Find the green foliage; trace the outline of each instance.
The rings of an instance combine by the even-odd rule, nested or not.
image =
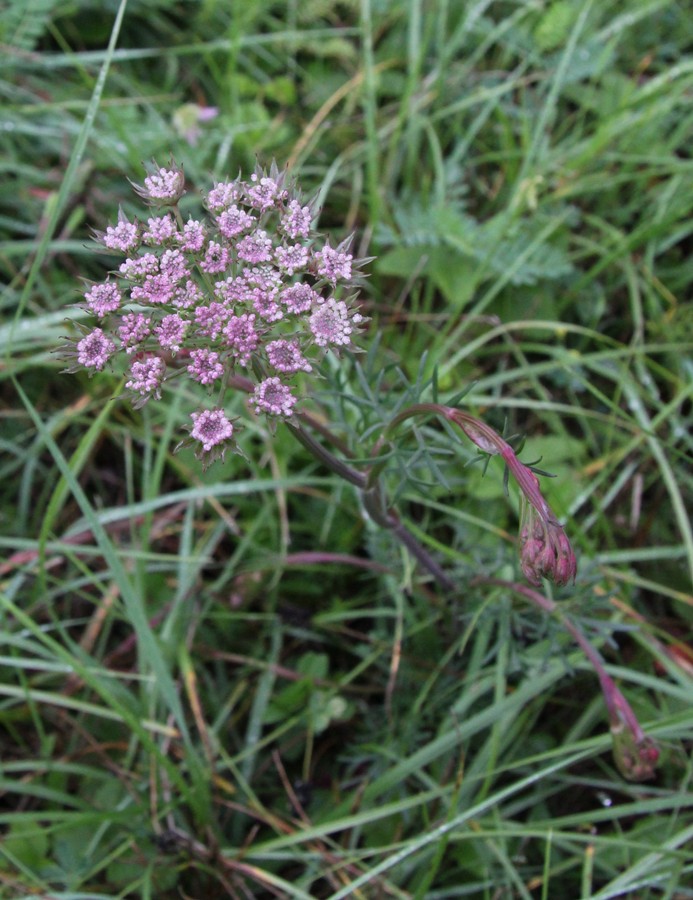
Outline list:
[[[58,4],[58,0],[11,0],[0,11],[0,40],[15,51],[23,51],[28,52],[34,50],[40,38],[50,23],[55,9]]]
[[[559,281],[572,273],[573,267],[564,249],[548,242],[546,231],[554,220],[543,221],[535,215],[528,221],[508,222],[506,217],[495,217],[481,224],[449,207],[408,210],[403,205],[394,212],[400,234],[381,235],[382,245],[400,244],[377,259],[376,270],[385,275],[398,274],[403,277],[428,276],[454,311],[467,304],[485,283],[492,282],[505,275],[512,286],[533,285],[544,282]]]
[[[461,897],[684,897],[692,878],[690,631],[693,575],[691,394],[693,170],[690,159],[693,15],[688,4],[659,0],[447,3],[355,2],[30,2],[1,3],[3,127],[0,131],[1,400],[0,609],[0,896],[80,897],[436,898]],[[320,226],[339,240],[354,230],[358,255],[375,255],[362,300],[372,323],[363,354],[325,365],[306,408],[331,423],[363,473],[377,459],[404,522],[460,586],[449,598],[361,508],[356,491],[320,466],[281,426],[274,436],[250,420],[240,456],[202,474],[191,453],[171,454],[198,396],[187,387],[136,413],[122,401],[113,375],[67,377],[55,349],[79,318],[80,278],[100,280],[113,259],[89,252],[90,232],[134,209],[126,179],[142,180],[141,161],[179,159],[192,188],[277,158],[321,205]],[[504,496],[502,464],[472,465],[477,450],[440,423],[422,420],[377,444],[393,415],[410,403],[456,402],[526,444],[521,456],[557,476],[541,484],[580,553],[577,585],[554,593],[562,611],[586,631],[663,756],[654,782],[627,783],[613,762],[607,718],[595,675],[555,616],[542,615],[497,582],[518,581],[516,496]],[[190,142],[190,118],[199,106],[217,109]]]

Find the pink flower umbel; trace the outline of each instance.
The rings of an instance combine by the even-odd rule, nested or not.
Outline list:
[[[185,192],[184,170],[172,162],[164,168],[155,164],[136,191],[149,207],[139,221],[131,221],[120,211],[117,222],[94,235],[103,248],[128,255],[109,277],[84,289],[83,303],[97,319],[100,327],[84,333],[69,352],[76,360],[70,371],[83,367],[92,373],[120,360],[130,398],[136,406],[160,397],[164,387],[187,378],[196,392],[217,390],[215,410],[195,412],[188,446],[193,443],[206,464],[234,445],[237,430],[225,413],[226,394],[245,374],[252,409],[275,423],[277,419],[293,419],[295,405],[304,393],[303,382],[327,353],[351,348],[365,320],[355,305],[358,268],[365,260],[353,260],[349,238],[334,248],[312,228],[317,211],[275,167],[252,174],[250,178],[217,182],[201,199],[199,214],[183,217],[177,203]]]
[[[124,386],[136,396],[134,404],[137,409],[152,397],[159,399],[161,395],[160,390],[165,374],[165,365],[160,357],[151,357],[145,360],[133,361],[131,368],[131,376]]]
[[[191,414],[194,425],[191,431],[191,436],[200,442],[204,452],[208,452],[214,447],[228,440],[233,435],[233,426],[221,409],[216,409]]]
[[[120,210],[117,224],[114,226],[108,226],[105,232],[95,232],[96,239],[101,241],[108,249],[125,253],[135,249],[138,245],[139,241],[139,231],[138,226],[134,223],[130,223],[124,213]]]
[[[121,342],[121,347],[125,349],[127,353],[133,353],[148,338],[151,332],[151,319],[140,313],[126,313],[121,319],[117,329]]]
[[[119,308],[121,301],[121,294],[117,286],[113,283],[107,281],[103,283],[94,285],[90,290],[85,293],[85,299],[89,308],[98,318],[102,318],[110,313],[114,312]]]
[[[316,344],[322,347],[348,345],[355,325],[361,321],[361,316],[349,309],[344,301],[337,301],[331,298],[323,302],[319,302],[311,316],[309,322]]]
[[[203,348],[191,352],[192,363],[186,369],[193,379],[204,385],[209,385],[222,378],[224,374],[224,367],[217,352]]]
[[[327,245],[316,255],[316,261],[318,273],[322,276],[333,282],[342,281],[349,281],[352,276],[352,266],[353,256],[345,251],[351,242],[348,240],[335,249]]]
[[[269,364],[277,371],[288,374],[292,374],[301,370],[308,372],[312,371],[312,367],[302,353],[297,343],[287,340],[279,340],[271,342],[267,346],[267,352]]]

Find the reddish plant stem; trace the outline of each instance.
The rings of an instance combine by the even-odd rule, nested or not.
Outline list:
[[[599,680],[609,718],[614,745],[615,760],[621,773],[630,780],[640,781],[653,777],[660,750],[645,733],[628,701],[606,670],[601,656],[573,621],[565,615],[557,603],[535,590],[523,584],[493,578],[477,577],[471,583],[502,587],[520,595],[547,613],[555,616],[570,634],[589,660]]]
[[[435,403],[420,403],[408,407],[393,418],[374,448],[374,455],[378,454],[383,445],[389,440],[390,433],[408,418],[424,415],[437,415],[458,426],[471,441],[484,453],[491,455],[500,455],[520,488],[523,505],[520,532],[521,562],[523,573],[532,584],[540,585],[542,576],[548,578],[561,586],[575,580],[577,566],[574,553],[567,537],[541,492],[538,478],[530,468],[520,461],[512,447],[493,429],[482,421],[462,410]]]

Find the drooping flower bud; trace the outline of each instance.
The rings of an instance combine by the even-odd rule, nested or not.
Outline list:
[[[628,780],[640,782],[654,777],[660,752],[654,741],[646,735],[637,735],[622,721],[612,722],[611,729],[614,760],[621,774]]]
[[[577,568],[576,559],[569,541],[564,531],[541,492],[538,479],[530,467],[521,462],[513,449],[494,429],[467,413],[451,407],[438,407],[447,419],[460,427],[467,437],[484,453],[501,456],[521,491],[520,551],[522,571],[531,584],[539,585],[543,576],[562,586],[574,581]]]
[[[522,571],[530,583],[539,585],[543,576],[561,586],[574,581],[576,573],[576,560],[570,544],[561,525],[552,517],[545,517],[523,494],[521,498],[522,509],[520,527],[520,537],[521,549],[520,554]]]

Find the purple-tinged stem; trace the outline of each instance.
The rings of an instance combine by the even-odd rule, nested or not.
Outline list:
[[[480,577],[473,580],[473,584],[484,584],[506,588],[522,596],[546,612],[555,616],[570,634],[593,666],[599,680],[607,709],[614,746],[614,758],[620,772],[629,780],[640,781],[653,777],[660,752],[653,740],[645,734],[632,708],[612,678],[606,671],[602,658],[579,628],[563,613],[558,604],[539,592],[524,585],[499,579]]]
[[[560,586],[575,580],[577,565],[571,545],[556,517],[541,493],[538,479],[532,470],[520,461],[512,447],[490,426],[470,414],[455,408],[433,403],[420,403],[408,407],[393,418],[376,445],[376,451],[388,440],[391,432],[408,418],[431,414],[439,416],[458,426],[471,441],[484,453],[501,456],[518,485],[525,501],[520,532],[522,570],[529,581],[538,586],[541,582],[541,577],[547,577]]]

